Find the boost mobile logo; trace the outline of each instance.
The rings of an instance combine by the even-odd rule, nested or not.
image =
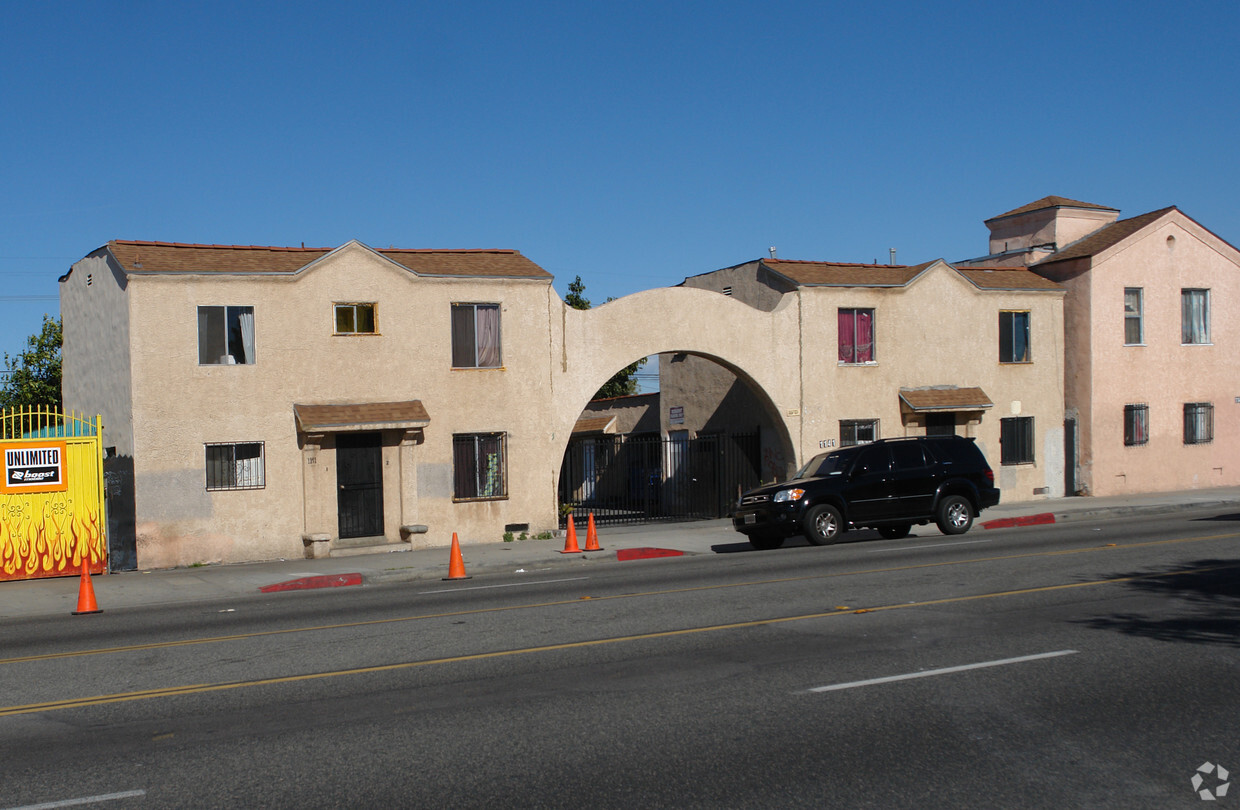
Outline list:
[[[1226,796],[1229,786],[1229,773],[1222,765],[1217,766],[1207,761],[1197,768],[1197,772],[1192,776],[1191,783],[1193,788],[1202,800],[1211,801]],[[1212,774],[1215,776],[1217,785],[1213,790],[1203,787],[1205,777]]]

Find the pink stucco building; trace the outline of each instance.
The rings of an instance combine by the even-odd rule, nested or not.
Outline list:
[[[1121,220],[1117,209],[1058,197],[1047,197],[985,221],[991,233],[990,255],[958,264],[1024,266],[1065,286],[1065,415],[1068,421],[1069,461],[1070,488],[1084,494],[1107,495],[1240,485],[1240,478],[1240,326],[1235,313],[1240,294],[1240,251],[1173,206]]]

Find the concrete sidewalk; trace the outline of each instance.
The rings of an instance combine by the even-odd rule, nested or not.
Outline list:
[[[294,559],[267,562],[119,573],[93,577],[92,584],[99,607],[104,610],[171,605],[255,595],[265,590],[285,590],[419,580],[439,582],[448,575],[450,552],[446,547],[316,560]],[[748,550],[745,537],[733,531],[729,519],[681,523],[599,528],[601,551],[563,555],[564,538],[462,546],[462,557],[470,577],[491,573],[514,573],[535,577],[579,571],[633,557],[699,555]],[[1100,498],[1069,498],[1000,505],[983,513],[973,530],[1173,512],[1194,509],[1240,510],[1239,487]],[[53,615],[69,617],[77,605],[80,582],[78,577],[0,582],[0,620]],[[579,546],[586,543],[584,521],[578,520]],[[441,583],[445,587],[469,587],[471,581]],[[931,525],[920,531],[938,533]],[[87,622],[90,617],[72,617]]]

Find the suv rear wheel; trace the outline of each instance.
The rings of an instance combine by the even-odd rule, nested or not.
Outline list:
[[[939,529],[945,534],[951,535],[962,534],[968,531],[972,524],[974,518],[972,506],[966,498],[958,495],[951,495],[946,497],[940,502],[937,513],[936,522]]]
[[[821,504],[811,508],[807,514],[803,525],[805,538],[813,545],[828,545],[837,542],[844,531],[844,527],[841,513],[833,506],[826,504]]]

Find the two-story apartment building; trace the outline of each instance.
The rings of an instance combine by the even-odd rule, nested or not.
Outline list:
[[[958,264],[961,268],[974,264],[1022,266],[1065,287],[1065,407],[1070,426],[1077,429],[1075,490],[1088,494],[1107,495],[1237,485],[1240,481],[1240,370],[1234,358],[1240,342],[1236,303],[1240,298],[1240,251],[1173,206],[1121,220],[1117,209],[1058,197],[1048,197],[986,220],[990,233],[990,255]]]
[[[804,389],[800,417],[804,432],[798,462],[824,449],[898,436],[950,433],[975,437],[994,467],[1005,502],[1060,496],[1064,493],[1062,286],[1023,268],[957,268],[941,260],[909,267],[769,259],[752,261],[686,279],[684,285],[724,294],[770,310],[793,298],[798,304],[798,337],[783,348]],[[697,434],[757,427],[762,435],[763,480],[779,479],[788,469],[770,419],[751,390],[726,368],[693,356],[672,356],[659,363],[664,422],[674,410],[678,424],[664,424],[665,431]]]

